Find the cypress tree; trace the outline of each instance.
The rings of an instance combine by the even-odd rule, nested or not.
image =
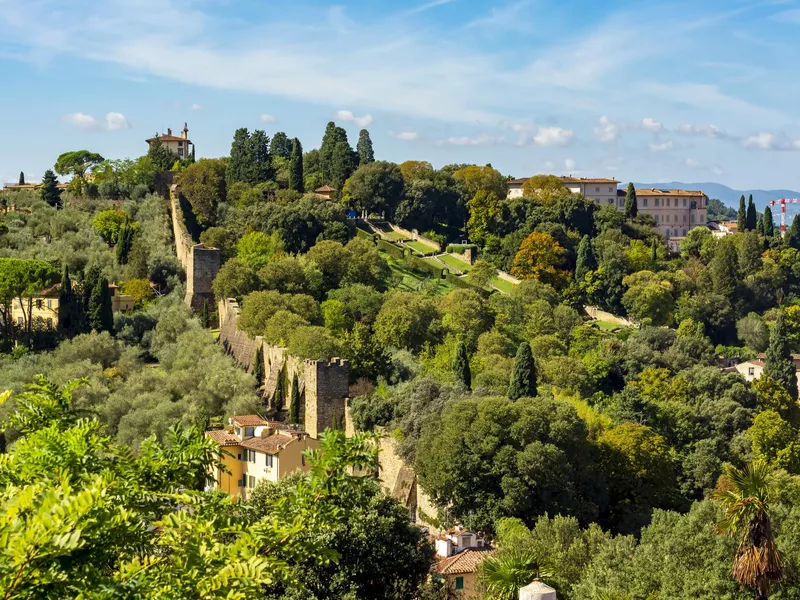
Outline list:
[[[629,182],[627,189],[624,207],[625,218],[632,219],[638,215],[638,203],[635,188],[632,182]]]
[[[358,155],[359,164],[363,165],[371,163],[375,161],[372,142],[368,130],[362,129],[359,134],[356,150]]]
[[[290,158],[292,148],[292,144],[285,132],[277,132],[273,137],[270,147],[270,155],[286,159]]]
[[[752,194],[749,197],[747,209],[746,220],[747,229],[752,231],[756,229],[757,221],[757,211],[753,201]]]
[[[115,249],[116,256],[118,264],[123,265],[127,263],[130,251],[133,244],[134,230],[127,222],[119,229]]]
[[[58,320],[59,328],[67,334],[73,333],[79,325],[80,321],[79,303],[74,295],[72,282],[69,274],[69,270],[66,264],[62,272],[61,285],[59,291]]]
[[[282,371],[278,373],[278,374],[274,396],[274,410],[282,410],[283,406],[284,397],[283,384],[284,375]]]
[[[584,280],[586,274],[592,270],[596,269],[597,265],[592,249],[591,239],[588,235],[584,235],[579,245],[576,263],[575,276],[576,281],[581,282]]]
[[[654,267],[658,264],[658,243],[656,239],[657,238],[653,238],[651,242],[651,261]]]
[[[730,299],[733,297],[739,277],[737,251],[732,241],[728,238],[722,238],[717,245],[715,253],[709,265],[714,291],[718,294]]]
[[[204,299],[200,317],[202,326],[205,328],[208,328],[210,323],[210,318],[208,306],[208,300]]]
[[[304,193],[303,172],[303,152],[301,143],[296,137],[292,141],[292,147],[289,159],[289,171],[288,184],[289,188],[300,193]]]
[[[292,379],[290,398],[290,405],[289,412],[290,422],[293,424],[300,424],[300,409],[299,384],[297,374],[295,373]]]
[[[21,171],[19,175],[19,179],[18,184],[21,185],[25,185],[25,181],[24,172]]]
[[[756,230],[759,234],[764,235],[764,224],[763,215],[759,214],[757,221],[756,228]]]
[[[196,162],[195,147],[196,146],[192,145],[192,149],[190,157],[190,160],[192,164]]]
[[[787,339],[783,312],[781,311],[778,316],[770,334],[769,346],[766,353],[766,362],[763,373],[778,383],[790,396],[794,400],[798,400],[798,388],[796,376],[796,367],[791,355]]]
[[[746,210],[745,199],[744,195],[741,195],[740,200],[739,207],[737,215],[737,232],[744,232],[747,227],[747,215]]]
[[[264,377],[264,360],[263,349],[260,345],[257,349],[254,361],[253,366],[252,374],[256,381],[257,387],[261,387]]]
[[[453,365],[453,370],[457,380],[461,382],[469,389],[471,389],[471,373],[466,346],[460,339],[457,343],[455,353]]]
[[[519,346],[514,363],[508,391],[508,398],[511,400],[516,400],[522,397],[534,397],[537,393],[537,374],[535,362],[528,342],[524,342]]]
[[[774,224],[773,217],[771,209],[769,205],[767,205],[764,210],[763,219],[763,233],[765,237],[772,237],[774,234]]]
[[[787,237],[786,242],[788,246],[795,249],[800,250],[800,220],[796,216],[792,222],[787,233]]]
[[[110,288],[107,281],[104,277],[98,284],[101,290],[100,319],[100,324],[102,328],[98,331],[104,331],[113,332],[114,325],[113,316],[113,311]]]
[[[57,186],[58,182],[55,173],[51,170],[48,169],[44,174],[42,181],[42,187],[40,190],[40,195],[43,201],[55,208],[60,208],[61,204],[61,190],[59,190]]]

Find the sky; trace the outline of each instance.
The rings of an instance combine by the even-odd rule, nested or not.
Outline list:
[[[369,129],[377,158],[390,161],[427,160],[437,167],[450,163],[488,164],[517,178],[543,172],[639,181],[715,181],[737,188],[800,188],[800,76],[800,1],[516,0],[371,0],[97,0],[0,0],[0,182],[16,181],[19,171],[36,181],[61,152],[85,148],[109,158],[137,157],[146,151],[145,139],[169,127],[177,133],[186,121],[199,158],[227,155],[236,127],[281,131],[300,139],[306,150],[319,146],[326,123],[332,119],[346,129],[353,146],[362,127]]]

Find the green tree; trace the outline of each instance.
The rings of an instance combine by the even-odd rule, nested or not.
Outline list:
[[[61,190],[57,187],[58,181],[55,174],[52,170],[49,169],[45,171],[42,181],[42,186],[40,190],[40,193],[42,200],[51,206],[57,208],[61,208]]]
[[[252,374],[256,382],[257,387],[260,388],[264,382],[264,357],[263,348],[260,344],[257,349],[253,364]]]
[[[94,227],[106,243],[110,245],[119,240],[119,233],[129,220],[128,215],[123,211],[116,209],[109,209],[99,212],[92,221]]]
[[[392,291],[386,295],[384,302],[376,318],[374,329],[378,341],[386,346],[391,346],[416,350],[421,349],[425,342],[431,339],[430,327],[437,314],[436,306],[428,299],[417,294],[401,291]]]
[[[25,185],[25,179],[24,172],[20,171],[18,183],[18,185]]]
[[[746,215],[746,225],[747,229],[755,232],[758,218],[757,210],[753,201],[752,193],[749,196]]]
[[[472,380],[468,354],[467,353],[467,348],[463,341],[459,340],[456,345],[456,349],[453,364],[453,371],[457,380],[464,384],[469,389],[471,389]]]
[[[294,190],[300,193],[304,193],[303,149],[300,142],[296,137],[292,141],[292,147],[289,159],[289,176],[288,185],[289,189]]]
[[[89,299],[87,314],[88,323],[91,330],[98,332],[108,331],[113,332],[114,328],[111,295],[107,279],[100,277],[96,281],[92,287],[91,295]]]
[[[521,279],[535,279],[553,286],[557,288],[566,283],[568,273],[558,268],[563,264],[565,249],[547,232],[533,232],[524,239],[514,259],[512,274]]]
[[[772,329],[766,355],[764,374],[779,384],[794,400],[798,400],[798,386],[796,374],[796,367],[792,357],[786,335],[784,315],[781,310],[778,315]]]
[[[336,126],[334,122],[328,122],[319,151],[319,159],[323,183],[333,187],[337,190],[341,190],[345,182],[358,165],[358,154],[354,152],[348,142],[346,131],[340,127]]]
[[[76,334],[83,323],[83,317],[82,304],[80,298],[76,295],[72,281],[69,274],[69,267],[65,265],[62,272],[61,283],[59,290],[59,304],[58,306],[59,316],[58,320],[59,328],[69,336]]]
[[[255,270],[259,270],[268,264],[271,260],[277,256],[283,255],[283,250],[284,246],[283,241],[278,233],[274,232],[268,235],[260,231],[254,231],[244,235],[239,241],[237,247],[238,258]]]
[[[737,232],[744,232],[747,228],[747,211],[746,207],[745,198],[743,194],[740,196],[739,207],[737,214]]]
[[[224,161],[217,159],[202,159],[187,167],[179,176],[180,193],[187,199],[199,223],[203,225],[213,225],[216,219],[216,207],[219,202],[224,202],[226,198],[226,166]]]
[[[228,187],[238,182],[243,182],[251,186],[266,182],[273,178],[273,174],[269,152],[269,138],[263,130],[256,130],[251,134],[247,128],[238,128],[235,133],[225,173],[226,182]]]
[[[471,269],[464,278],[478,288],[485,288],[489,283],[497,274],[497,270],[493,264],[487,260],[481,258],[481,259],[476,260]]]
[[[129,255],[133,245],[135,229],[126,220],[122,227],[119,229],[116,241],[115,252],[118,264],[122,265],[127,264]]]
[[[632,219],[638,215],[638,206],[635,187],[632,182],[628,184],[625,200],[624,211],[626,218]]]
[[[347,180],[342,191],[342,199],[356,210],[379,214],[385,213],[387,219],[392,219],[395,211],[403,197],[405,186],[401,171],[396,164],[382,161],[373,162],[360,165]]]
[[[278,158],[289,159],[293,146],[285,132],[277,132],[273,137],[270,146],[270,154]]]
[[[737,337],[746,346],[758,352],[762,352],[767,349],[769,342],[770,332],[763,318],[758,313],[752,312],[736,322]]]
[[[764,210],[763,217],[763,233],[765,237],[770,238],[774,235],[774,222],[772,213],[771,209],[769,205],[767,205]]]
[[[517,600],[520,595],[520,589],[528,585],[535,579],[545,579],[552,576],[552,568],[541,561],[534,553],[515,551],[487,557],[481,564],[479,568],[479,578],[485,586],[488,598],[495,600]]]
[[[507,396],[510,400],[517,400],[523,397],[534,397],[537,393],[537,374],[536,365],[528,342],[522,342],[519,347],[515,357],[513,369],[508,389]]]
[[[85,173],[101,163],[105,160],[100,154],[91,152],[87,150],[79,150],[62,153],[58,158],[55,164],[54,169],[60,176],[71,175],[81,183],[81,191],[82,189],[82,184],[85,180]]]
[[[178,156],[163,144],[160,136],[157,132],[149,141],[147,157],[155,172],[166,172],[171,170],[175,162],[179,160]]]
[[[259,287],[259,281],[256,271],[249,265],[243,261],[237,258],[233,258],[225,263],[220,269],[212,284],[215,296],[219,301],[228,298],[233,298],[240,300],[245,296]]]
[[[11,306],[13,301],[21,309],[23,322],[22,323],[26,338],[26,345],[31,348],[32,340],[34,297],[58,280],[58,271],[48,262],[43,261],[12,258],[0,258],[0,303],[4,308],[4,319],[5,323],[11,323]]]
[[[783,573],[783,561],[774,539],[770,511],[770,502],[774,495],[774,475],[764,461],[756,461],[738,469],[731,466],[727,473],[727,488],[714,493],[714,498],[724,510],[724,516],[716,523],[716,532],[739,538],[739,545],[734,555],[732,574],[735,580],[744,588],[755,590],[757,600],[764,600],[768,598],[771,584],[779,580]]]
[[[372,142],[368,130],[362,129],[359,133],[356,149],[360,165],[368,164],[375,161]]]
[[[738,259],[736,249],[732,240],[728,238],[722,238],[717,245],[714,255],[709,265],[714,292],[728,299],[732,298],[736,289],[739,280]]]
[[[290,423],[296,424],[300,424],[300,403],[299,386],[297,374],[295,373],[292,379],[289,409],[289,417]]]
[[[798,250],[800,250],[800,219],[793,218],[792,222],[788,230],[786,237],[786,244],[791,248]]]
[[[580,283],[580,282],[584,281],[585,275],[590,271],[596,269],[597,265],[592,248],[591,238],[587,235],[584,235],[579,244],[575,272],[575,280]]]
[[[342,353],[351,363],[350,375],[353,382],[361,378],[366,378],[372,381],[377,381],[380,377],[387,378],[392,370],[391,358],[384,347],[372,333],[367,325],[357,321],[350,331],[345,331],[342,335]]]

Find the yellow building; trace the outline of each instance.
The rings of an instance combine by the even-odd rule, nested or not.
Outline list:
[[[165,147],[178,156],[179,160],[189,157],[191,153],[190,147],[193,143],[188,138],[188,126],[186,122],[180,136],[174,136],[171,129],[167,129],[167,134],[163,133],[155,138],[146,139],[148,145],[157,139],[159,139]]]
[[[324,185],[314,190],[314,193],[317,197],[329,200],[333,200],[337,190],[327,185]]]
[[[491,548],[467,548],[452,556],[439,560],[435,567],[435,574],[444,580],[447,599],[468,600],[482,598],[483,594],[478,577],[478,571],[481,564],[491,553]]]
[[[212,475],[215,489],[219,489],[232,496],[246,499],[259,482],[265,480],[275,482],[297,470],[307,471],[308,467],[303,453],[307,450],[318,448],[319,443],[305,432],[289,427],[282,423],[270,422],[257,415],[245,415],[231,418],[226,429],[209,431],[205,434],[218,443],[226,453],[223,454],[223,461],[229,472],[228,474],[217,468]]]
[[[12,310],[11,315],[14,325],[18,329],[23,329],[26,325],[29,308],[33,330],[55,330],[58,326],[58,315],[60,282],[41,291],[35,296],[30,298],[16,299],[12,302]]]

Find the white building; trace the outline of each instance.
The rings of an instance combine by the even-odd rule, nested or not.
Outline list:
[[[765,354],[761,353],[754,359],[738,363],[734,368],[749,382],[759,379],[763,373],[765,365]],[[800,388],[800,354],[792,354],[796,370],[796,376],[798,380],[798,388]]]
[[[581,194],[585,197],[601,204],[615,204],[617,200],[617,187],[620,182],[614,179],[596,178],[578,178],[570,176],[561,176],[560,178],[564,184],[572,193]],[[523,178],[510,181],[508,196],[510,198],[523,197],[522,187],[529,178]]]
[[[174,136],[171,129],[167,129],[167,133],[145,140],[149,145],[158,138],[165,147],[175,154],[182,160],[190,156],[191,152],[190,147],[193,143],[188,138],[188,126],[186,122],[180,136]]]

